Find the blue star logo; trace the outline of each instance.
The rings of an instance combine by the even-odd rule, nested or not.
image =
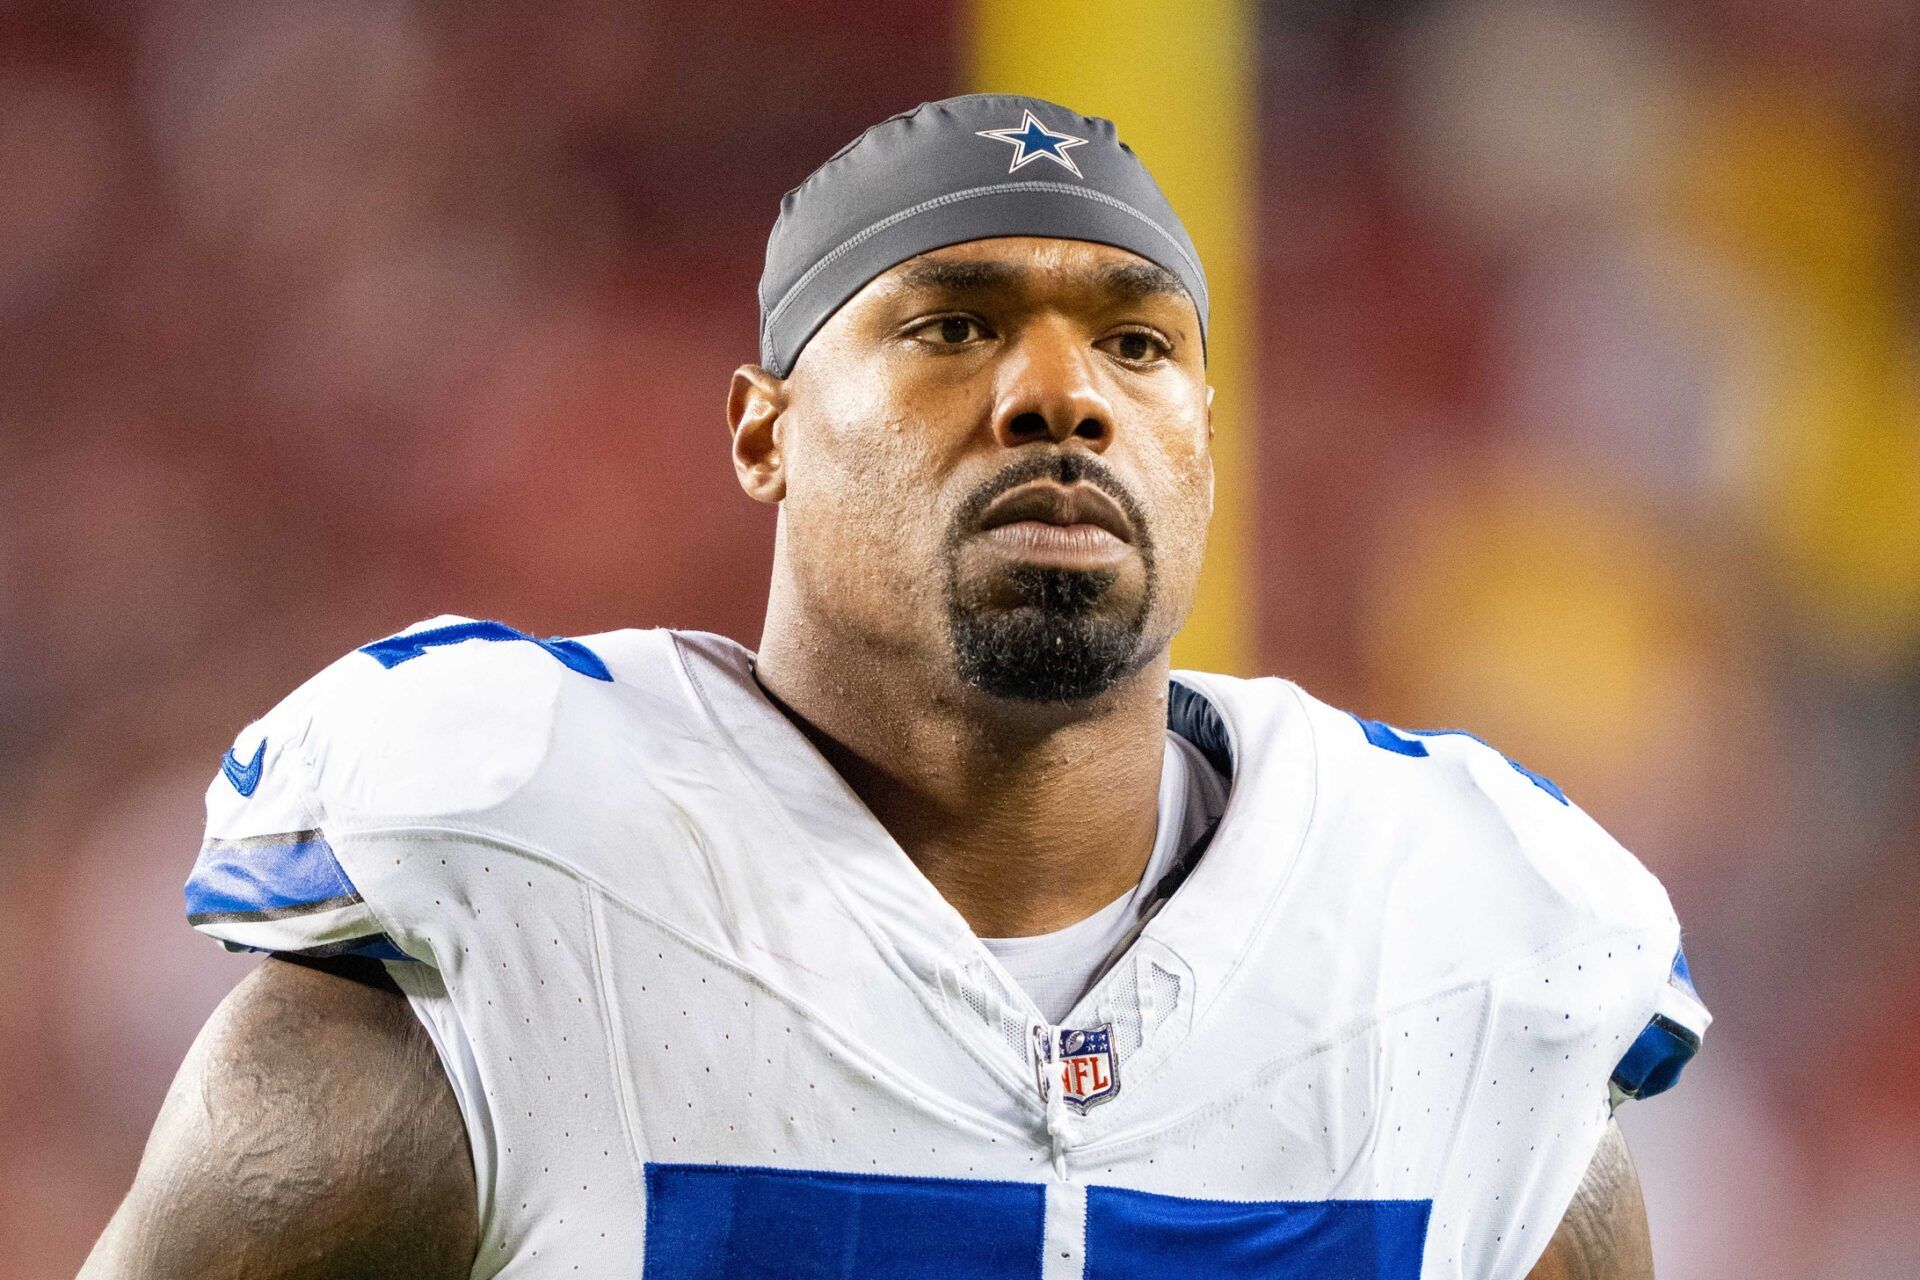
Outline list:
[[[996,130],[978,131],[976,135],[1011,144],[1016,150],[1008,173],[1015,172],[1033,161],[1044,157],[1061,165],[1078,177],[1084,177],[1072,158],[1066,154],[1069,149],[1087,144],[1087,139],[1049,130],[1027,109],[1021,126]]]

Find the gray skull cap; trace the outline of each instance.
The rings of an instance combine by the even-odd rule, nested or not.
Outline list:
[[[1203,345],[1209,310],[1205,276],[1189,235],[1149,173],[1106,118],[1087,117],[1044,99],[1008,94],[971,94],[923,104],[867,129],[784,196],[769,242],[759,291],[761,364],[779,377],[789,375],[806,341],[854,294],[887,269],[922,253],[964,241],[1005,236],[1040,236],[1099,242],[1130,251],[1172,272],[1191,296],[1199,315]]]

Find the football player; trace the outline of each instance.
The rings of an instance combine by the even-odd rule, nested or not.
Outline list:
[[[873,127],[786,196],[766,254],[759,361],[734,373],[728,401],[734,470],[748,495],[779,507],[773,576],[758,654],[713,635],[648,630],[544,640],[499,623],[441,616],[349,653],[240,734],[210,786],[208,834],[185,893],[191,923],[229,946],[274,953],[214,1014],[169,1093],[133,1188],[88,1262],[88,1277],[608,1276],[888,1280],[1647,1277],[1652,1271],[1641,1195],[1612,1110],[1671,1084],[1706,1026],[1661,886],[1554,785],[1466,734],[1407,731],[1328,707],[1286,681],[1170,671],[1169,645],[1193,603],[1212,498],[1207,279],[1177,216],[1111,124],[1032,98],[982,94],[928,104]]]

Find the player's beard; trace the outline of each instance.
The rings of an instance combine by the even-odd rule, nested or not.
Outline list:
[[[1105,464],[1087,454],[1037,454],[1007,468],[970,494],[950,524],[946,542],[948,626],[959,675],[968,686],[997,697],[1033,701],[1070,702],[1095,697],[1141,667],[1143,634],[1156,596],[1157,580],[1152,536],[1138,502]],[[1107,599],[1118,579],[1115,573],[1016,564],[963,582],[960,570],[961,549],[987,507],[1007,490],[1048,476],[1064,484],[1090,482],[1120,504],[1132,524],[1133,544],[1144,565],[1144,582],[1133,607],[1116,612]],[[1020,602],[1010,609],[1005,602],[1009,596]]]

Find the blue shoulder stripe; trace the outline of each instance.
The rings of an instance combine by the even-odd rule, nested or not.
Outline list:
[[[185,886],[185,906],[190,924],[261,921],[312,913],[357,903],[363,900],[321,832],[317,829],[237,839],[207,839]]]
[[[1677,1082],[1683,1068],[1696,1054],[1702,1041],[1699,1035],[1662,1014],[1656,1014],[1634,1042],[1613,1073],[1612,1082],[1626,1097],[1638,1099],[1650,1097],[1665,1091]]]
[[[1629,1098],[1648,1098],[1674,1086],[1687,1063],[1698,1053],[1709,1017],[1693,984],[1684,951],[1677,948],[1667,983],[1673,994],[1663,995],[1660,1008],[1630,1047],[1615,1070],[1611,1082],[1620,1095]]]

